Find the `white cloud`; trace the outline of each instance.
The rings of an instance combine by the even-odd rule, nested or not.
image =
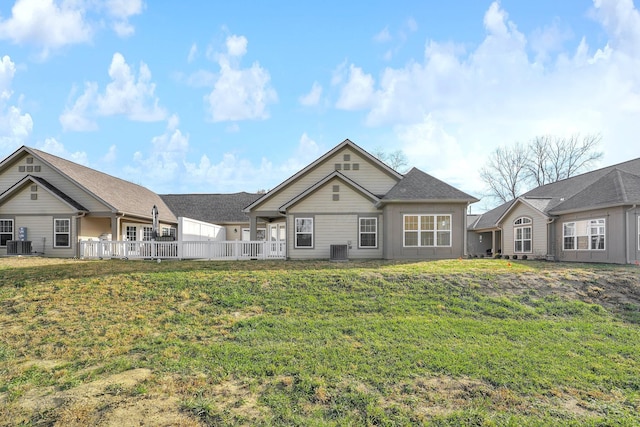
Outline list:
[[[106,0],[106,7],[109,15],[113,17],[112,27],[118,36],[123,37],[128,37],[134,34],[135,30],[135,27],[129,23],[129,18],[142,13],[144,5],[142,0]]]
[[[93,31],[91,27],[85,20],[85,11],[81,4],[67,1],[59,5],[52,0],[17,0],[12,9],[11,17],[0,21],[0,39],[10,40],[17,44],[33,44],[43,49],[43,56],[47,55],[49,50],[72,44],[85,43],[91,39]]]
[[[38,144],[38,148],[41,150],[60,157],[73,161],[73,162],[87,166],[89,166],[88,158],[86,152],[82,151],[70,152],[65,148],[63,144],[58,141],[54,138],[48,138],[42,143]]]
[[[189,51],[187,59],[187,62],[190,63],[194,61],[198,53],[197,43],[193,43]]]
[[[384,43],[389,42],[392,38],[388,28],[389,27],[385,27],[385,28],[375,35],[374,34],[373,40],[379,43]]]
[[[141,184],[159,193],[198,193],[252,191],[271,188],[279,183],[283,176],[290,176],[322,154],[316,142],[305,133],[301,137],[297,148],[280,165],[275,165],[263,157],[257,164],[235,151],[225,151],[213,145],[208,153],[199,155],[195,160],[189,157],[194,154],[189,142],[189,134],[185,135],[177,128],[179,121],[174,115],[168,122],[165,132],[151,140],[149,152],[138,151],[134,154],[131,164],[125,167],[120,175],[127,179]]]
[[[245,55],[247,51],[247,46],[248,42],[245,36],[241,36],[232,35],[226,38],[226,42],[227,50],[229,56],[236,57],[241,57]]]
[[[411,61],[401,67],[387,67],[377,80],[353,63],[350,67],[350,77],[346,80],[343,64],[333,76],[341,91],[337,108],[365,108],[367,124],[375,127],[391,125],[398,141],[414,165],[426,171],[438,171],[438,177],[476,194],[482,193],[477,174],[487,155],[498,146],[527,141],[537,135],[549,133],[562,136],[578,132],[582,134],[601,132],[604,138],[605,165],[640,156],[640,147],[633,143],[640,132],[640,62],[640,15],[630,0],[595,0],[592,15],[606,32],[606,40],[583,38],[578,47],[568,50],[564,45],[574,32],[560,21],[553,21],[526,37],[497,2],[491,4],[484,16],[485,37],[476,47],[427,41],[423,58]],[[593,48],[588,42],[599,44]]]
[[[33,121],[30,114],[22,112],[20,107],[15,105],[9,105],[13,94],[12,85],[16,70],[15,65],[9,56],[4,55],[0,62],[0,150],[3,152],[11,151],[21,145],[25,144],[33,129]]]
[[[322,86],[318,82],[314,82],[310,91],[310,92],[300,97],[299,100],[300,104],[304,106],[315,106],[319,104],[322,93]]]
[[[408,18],[406,22],[406,26],[409,31],[414,32],[418,30],[418,25],[414,18],[410,17],[411,18]]]
[[[248,120],[257,119],[265,119],[269,117],[267,106],[277,101],[277,93],[270,85],[270,74],[255,61],[250,68],[241,68],[239,64],[241,58],[245,55],[247,46],[247,39],[242,36],[230,35],[226,41],[227,52],[216,55],[220,71],[215,81],[213,90],[205,98],[209,111],[211,120],[215,122]]]
[[[131,16],[141,14],[144,6],[141,0],[106,0],[106,2],[75,0],[17,0],[11,10],[11,16],[5,19],[0,19],[0,40],[7,40],[20,45],[33,45],[41,49],[40,56],[44,59],[53,51],[69,45],[89,43],[100,28],[103,19],[102,12],[106,13],[107,20],[115,32],[121,37],[129,36],[134,33],[135,29],[128,21]]]
[[[64,130],[77,131],[93,131],[98,129],[98,125],[93,118],[88,115],[95,116],[89,113],[95,103],[98,91],[98,85],[94,82],[86,82],[83,94],[78,97],[71,107],[67,106],[59,118]],[[70,98],[75,95],[76,90],[72,89]]]
[[[104,93],[100,93],[98,84],[94,82],[85,82],[85,90],[75,101],[71,107],[67,106],[59,119],[65,130],[80,131],[97,130],[96,118],[102,116],[123,115],[134,121],[142,121],[146,122],[163,120],[167,115],[166,110],[159,106],[159,100],[155,93],[155,84],[151,80],[151,73],[147,65],[141,61],[137,77],[120,53],[114,53],[108,72],[111,81],[105,88]],[[71,91],[70,100],[75,94],[75,90]]]
[[[341,88],[340,96],[336,104],[336,109],[353,110],[363,109],[369,107],[373,100],[374,90],[373,92],[374,82],[373,77],[369,74],[365,74],[361,68],[356,67],[352,64],[349,69],[349,78],[345,85]]]

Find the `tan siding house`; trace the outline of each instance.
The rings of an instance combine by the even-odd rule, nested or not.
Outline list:
[[[144,231],[152,227],[152,210],[154,206],[159,210],[159,224],[169,228],[177,226],[176,217],[158,195],[143,187],[97,171],[30,147],[22,147],[0,162],[0,255],[13,254],[14,248],[19,248],[19,252],[58,257],[78,257],[79,239],[126,239],[135,234],[130,229],[128,234],[124,224],[130,223],[138,232],[136,236],[145,237]],[[17,243],[24,241],[30,244]]]
[[[293,259],[331,258],[334,246],[346,248],[349,258],[427,259],[454,258],[465,256],[466,222],[466,208],[477,199],[415,168],[403,176],[349,140],[345,140],[320,158],[249,205],[244,211],[249,216],[252,236],[260,222],[270,223],[285,219],[287,257]]]

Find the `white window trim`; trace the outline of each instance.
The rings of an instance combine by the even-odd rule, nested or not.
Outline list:
[[[378,248],[378,217],[360,217],[358,220],[358,247],[364,249],[374,249]],[[362,220],[374,220],[375,230],[374,232],[362,232]],[[363,246],[361,238],[363,234],[373,234],[375,238],[375,244],[370,246]]]
[[[606,231],[607,227],[605,218],[596,218],[592,219],[588,219],[563,222],[563,230],[562,251],[606,251],[607,245]],[[602,235],[604,239],[603,249],[596,248],[594,249],[591,248],[592,237],[597,234],[591,234],[592,227],[603,228],[603,234],[597,233],[598,236]],[[578,249],[578,237],[586,237],[588,247],[585,249]],[[565,227],[573,223],[574,232],[574,236],[565,236]],[[573,237],[573,249],[565,249],[565,237]],[[578,227],[578,223],[584,223],[586,230],[586,234],[580,234],[580,227]],[[638,241],[640,250],[640,217],[639,220],[639,234]],[[598,224],[597,221],[603,221],[603,224]]]
[[[6,218],[0,218],[0,220],[10,222],[11,224],[11,238],[7,239],[7,241],[14,240],[15,240],[15,221],[14,219]],[[9,234],[9,232],[0,232],[0,234]],[[6,247],[6,245],[2,246],[0,247]]]
[[[302,249],[314,249],[314,228],[315,226],[313,217],[295,217],[294,220],[294,247]],[[307,220],[311,221],[311,232],[299,232],[297,224],[299,220]],[[307,246],[299,246],[298,243],[298,238],[297,238],[299,234],[311,234],[311,244]]]
[[[264,234],[264,238],[262,239],[257,238],[256,240],[259,241],[266,241],[268,236],[267,235],[267,229],[264,227],[259,227],[255,230],[257,231],[257,235],[261,230]],[[248,232],[250,236],[250,228],[241,228],[241,241],[250,241],[250,239],[244,239],[243,236]]]
[[[441,248],[452,247],[453,236],[452,223],[452,214],[439,214],[403,214],[402,225],[403,247],[410,248]],[[416,245],[406,245],[406,237],[407,229],[405,231],[406,217],[418,217],[418,230],[409,230],[412,232],[416,232],[418,237]],[[421,230],[421,222],[420,217],[426,217],[428,216],[434,218],[434,230]],[[432,232],[434,239],[434,245],[421,245],[421,233],[424,232]],[[447,231],[449,234],[449,245],[438,245],[438,231],[443,232]],[[438,230],[437,217],[448,217],[449,229],[447,230]]]
[[[68,218],[53,218],[53,247],[56,248],[71,248],[71,220]],[[56,228],[57,228],[57,221],[66,221],[68,228],[68,232],[58,232]],[[68,235],[68,245],[57,245],[57,235]]]
[[[525,254],[532,253],[533,249],[533,222],[531,218],[526,216],[517,218],[514,222],[513,234],[514,242],[514,253],[521,253]],[[528,229],[526,228],[530,229],[530,238],[526,239],[522,238],[517,240],[517,230],[522,229],[524,234],[524,229]],[[530,243],[528,251],[522,250],[518,251],[515,244],[519,241],[523,243],[521,246],[524,250],[524,242],[529,241]]]
[[[153,226],[149,226],[145,225],[146,226],[142,226],[142,240],[145,241],[149,241],[153,240],[154,236],[153,235]]]

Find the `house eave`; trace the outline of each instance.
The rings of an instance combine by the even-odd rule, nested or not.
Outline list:
[[[477,199],[395,199],[393,200],[381,200],[375,205],[378,207],[383,206],[386,204],[414,204],[437,203],[446,203],[467,204],[474,203],[480,201]]]
[[[601,209],[607,209],[619,207],[631,206],[635,205],[640,204],[640,201],[632,202],[634,201],[628,201],[621,203],[614,203],[584,207],[571,209],[559,210],[552,210],[548,212],[551,215],[555,216],[571,214],[575,213],[586,212]]]
[[[346,139],[342,142],[309,165],[284,181],[276,187],[243,209],[243,212],[248,213],[268,199],[279,192],[297,179],[313,169],[342,149],[347,146],[351,146],[356,151],[368,159],[385,173],[397,180],[402,179],[403,175],[396,171],[374,156],[372,155],[349,139]]]

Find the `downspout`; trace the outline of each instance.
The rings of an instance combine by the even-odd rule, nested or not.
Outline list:
[[[463,236],[463,257],[466,258],[468,253],[467,249],[468,239],[468,232],[469,232],[467,228],[468,224],[467,223],[467,213],[469,209],[470,203],[471,202],[467,202],[466,208],[465,208],[463,216],[463,227],[464,231]]]
[[[116,226],[115,241],[116,241],[120,240],[121,232],[121,220],[124,216],[126,214],[122,213],[116,213]],[[114,236],[112,236],[112,240],[114,240]]]
[[[625,251],[626,263],[629,264],[631,263],[630,257],[629,244],[629,232],[630,228],[629,219],[629,214],[631,211],[636,209],[637,205],[638,204],[634,204],[632,207],[625,211],[625,223],[626,221],[625,228],[626,228],[625,233]]]

